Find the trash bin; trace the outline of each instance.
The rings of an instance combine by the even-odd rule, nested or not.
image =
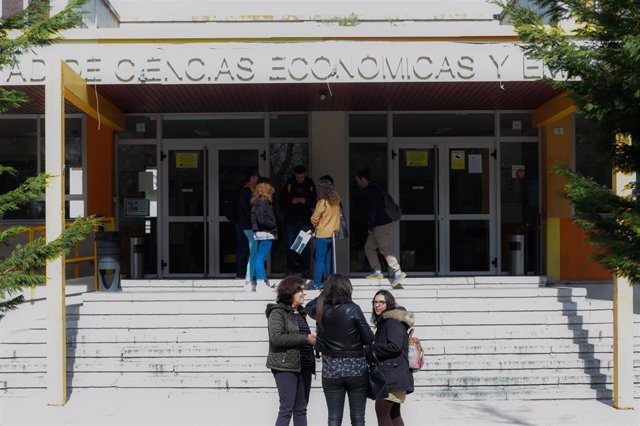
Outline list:
[[[119,232],[96,232],[95,236],[96,246],[97,263],[99,291],[118,291],[121,289],[120,278],[120,237]]]
[[[143,278],[144,272],[144,237],[131,237],[130,240],[130,275],[129,273],[131,279],[139,279]]]
[[[510,235],[509,243],[510,261],[509,265],[509,269],[510,275],[514,275],[517,276],[525,274],[525,235],[520,234]]]

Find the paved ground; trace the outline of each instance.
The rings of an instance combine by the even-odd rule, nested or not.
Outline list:
[[[15,425],[78,425],[214,425],[218,426],[237,425],[274,425],[277,408],[277,395],[273,393],[182,391],[165,392],[138,390],[76,390],[65,407],[48,407],[44,395],[34,398],[0,396],[0,424],[4,426]],[[455,425],[581,425],[640,425],[640,401],[636,400],[637,410],[617,410],[603,402],[591,401],[489,401],[468,402],[424,401],[409,397],[402,410],[406,425],[422,426]],[[326,406],[322,393],[313,391],[309,408],[309,425],[316,426],[326,425]],[[372,402],[367,404],[367,425],[376,425],[376,420]],[[346,416],[343,425],[351,424]]]

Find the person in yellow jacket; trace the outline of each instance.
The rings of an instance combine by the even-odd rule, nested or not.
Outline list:
[[[327,277],[331,274],[333,251],[332,236],[340,230],[340,198],[335,190],[334,184],[329,180],[325,179],[321,179],[318,183],[316,190],[317,197],[317,201],[314,212],[311,218],[311,222],[315,229],[315,236],[316,238],[315,265],[313,281],[307,284],[307,289],[321,289],[323,274],[326,270]]]

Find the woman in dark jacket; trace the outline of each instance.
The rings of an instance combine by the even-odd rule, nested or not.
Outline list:
[[[317,321],[318,347],[322,354],[322,384],[328,409],[328,426],[341,426],[344,411],[345,393],[349,398],[351,425],[360,426],[365,424],[365,411],[368,385],[367,368],[363,346],[372,344],[374,336],[359,306],[352,301],[352,287],[348,278],[342,275],[334,274],[327,279],[320,296],[307,304],[306,311]]]
[[[252,206],[251,213],[251,218],[253,231],[258,244],[255,269],[256,271],[257,286],[261,288],[271,287],[266,279],[265,267],[265,263],[270,253],[273,240],[277,240],[277,225],[276,216],[272,205],[273,195],[275,191],[273,183],[269,178],[259,178],[254,192],[251,199]]]
[[[311,377],[315,372],[315,361],[313,351],[313,346],[316,342],[316,336],[312,334],[306,320],[306,315],[302,307],[304,300],[304,280],[294,276],[288,276],[283,279],[278,286],[276,303],[267,304],[266,315],[268,319],[269,343],[269,350],[266,366],[271,369],[275,379],[279,394],[280,404],[276,426],[288,426],[293,415],[293,426],[307,426],[306,416],[311,384]]]
[[[398,306],[392,294],[386,290],[380,290],[375,295],[372,301],[373,308],[372,319],[376,327],[375,341],[371,348],[372,353],[376,355],[379,365],[387,380],[389,394],[387,398],[375,400],[375,408],[379,426],[404,426],[400,410],[401,404],[405,402],[406,395],[414,390],[413,374],[409,368],[408,359],[408,329],[414,326],[414,315]]]

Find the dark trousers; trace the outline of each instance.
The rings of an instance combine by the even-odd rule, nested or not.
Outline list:
[[[300,373],[272,370],[278,390],[280,403],[278,415],[275,426],[288,426],[292,417],[294,426],[307,426],[307,406],[310,392],[312,371],[309,369],[303,369]]]
[[[365,423],[365,412],[367,397],[368,380],[366,375],[361,376],[337,378],[322,378],[322,384],[328,410],[328,426],[340,426],[342,422],[345,398],[345,393],[347,394],[349,401],[351,424],[353,426],[363,426]]]
[[[249,245],[243,229],[237,224],[235,224],[236,234],[236,276],[244,278],[246,276],[247,260],[247,253],[249,249]]]
[[[299,222],[286,225],[287,237],[287,273],[296,273],[296,263],[300,261],[301,268],[301,272],[308,272],[310,267],[311,251],[309,243],[301,253],[301,254],[289,249],[295,240],[300,230],[306,231],[311,229],[310,225]]]

